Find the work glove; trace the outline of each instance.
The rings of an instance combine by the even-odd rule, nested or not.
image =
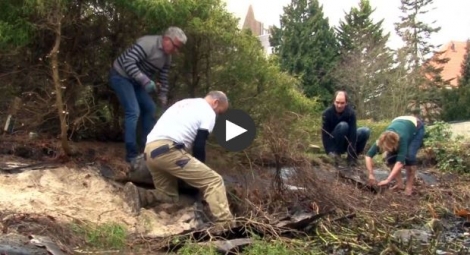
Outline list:
[[[149,81],[144,87],[147,93],[152,93],[150,92],[156,91],[156,85],[154,81]]]

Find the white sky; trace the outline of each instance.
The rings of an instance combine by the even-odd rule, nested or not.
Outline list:
[[[441,30],[433,35],[431,39],[433,44],[444,44],[450,41],[464,41],[470,38],[470,15],[467,14],[470,10],[470,0],[434,0],[434,9],[426,16],[426,21],[436,21],[435,25],[441,26]],[[288,0],[225,0],[227,4],[227,9],[241,19],[242,23],[247,12],[249,4],[252,4],[256,19],[262,22],[266,25],[279,25],[279,17],[283,12],[283,6],[286,6],[292,1]],[[400,0],[370,0],[371,6],[376,9],[372,16],[375,21],[384,19],[383,26],[385,31],[390,33],[389,47],[395,48],[401,45],[401,40],[395,32],[394,27],[394,23],[399,21],[401,13],[399,9],[400,4]],[[344,12],[349,10],[352,6],[358,6],[359,0],[318,0],[323,7],[324,15],[329,18],[330,26],[334,26],[338,25],[339,20],[344,17]]]

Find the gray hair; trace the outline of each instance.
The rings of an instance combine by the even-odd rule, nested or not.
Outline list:
[[[164,36],[166,36],[174,40],[175,38],[183,44],[186,44],[187,40],[187,37],[184,32],[181,28],[172,26],[173,27],[170,27],[165,31]]]
[[[227,102],[228,104],[228,97],[221,91],[211,91],[206,95],[212,98],[221,102]]]

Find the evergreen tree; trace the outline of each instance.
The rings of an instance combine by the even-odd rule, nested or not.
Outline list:
[[[361,0],[358,7],[352,7],[349,12],[345,14],[344,21],[340,21],[337,31],[339,42],[341,46],[341,53],[343,54],[370,47],[371,42],[379,44],[385,45],[388,40],[390,35],[389,33],[385,34],[382,27],[384,19],[374,23],[371,16],[375,10],[371,6],[369,0]]]
[[[375,110],[377,113],[381,111],[376,107],[377,100],[376,97],[382,93],[385,87],[393,61],[391,51],[386,45],[389,38],[389,34],[384,34],[382,26],[383,20],[374,23],[371,17],[374,11],[371,6],[368,0],[361,0],[358,7],[353,7],[340,23],[337,32],[338,39],[341,47],[340,52],[341,62],[336,70],[336,76],[342,88],[349,90],[352,102],[356,107],[357,112],[360,117],[371,114]]]
[[[464,60],[461,65],[461,76],[459,79],[459,87],[470,87],[470,40],[467,40],[466,51],[464,58]]]
[[[292,0],[291,4],[284,8],[284,13],[281,17],[280,22],[281,24],[279,28],[275,27],[271,32],[270,44],[275,48],[275,54],[279,56],[280,65],[283,70],[293,75],[300,76],[304,92],[309,97],[316,96],[320,97],[321,101],[326,105],[330,102],[334,87],[334,83],[332,75],[332,71],[336,64],[338,53],[338,44],[333,30],[330,26],[327,18],[324,17],[323,8],[317,0]]]
[[[397,32],[406,45],[401,49],[406,55],[407,62],[405,63],[405,67],[408,73],[406,82],[414,89],[415,93],[408,96],[413,102],[415,107],[425,107],[427,115],[431,117],[432,113],[438,108],[439,100],[437,90],[445,87],[450,82],[443,80],[441,74],[443,65],[449,60],[441,57],[443,52],[436,51],[437,46],[430,43],[430,39],[433,34],[440,31],[440,27],[434,27],[420,20],[421,16],[427,14],[435,0],[401,0],[401,5],[400,9],[404,15],[400,17],[401,22],[395,24]]]
[[[466,120],[470,119],[470,109],[468,106],[470,103],[470,40],[467,40],[466,53],[463,61],[461,65],[461,75],[458,82],[458,88],[450,90],[444,90],[443,92],[442,109],[443,107],[442,119],[446,121],[462,120]]]

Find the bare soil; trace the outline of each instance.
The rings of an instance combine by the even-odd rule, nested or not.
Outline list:
[[[6,174],[0,175],[0,207],[5,208],[21,213],[41,213],[65,220],[70,220],[70,217],[97,223],[112,222],[118,222],[123,224],[130,228],[136,226],[136,219],[130,216],[127,206],[119,195],[118,189],[102,178],[96,170],[90,167],[77,169],[64,166],[52,169],[36,170],[27,171],[16,174]]]
[[[52,169],[28,170],[17,173],[0,172],[0,207],[3,212],[0,218],[5,233],[9,233],[11,229],[23,234],[46,234],[67,248],[83,245],[85,241],[78,238],[68,226],[82,222],[98,224],[109,223],[117,223],[123,225],[131,233],[152,238],[167,237],[191,226],[186,222],[188,209],[182,209],[171,214],[161,211],[144,208],[139,216],[133,216],[123,199],[120,181],[125,178],[128,167],[123,158],[124,152],[122,144],[88,142],[72,143],[76,156],[69,158],[61,156],[59,144],[53,140],[31,140],[26,137],[8,137],[1,137],[0,153],[0,169],[12,162],[20,162],[30,164],[38,162],[53,163],[60,166]],[[425,218],[440,218],[442,211],[457,211],[465,208],[470,194],[464,179],[459,178],[444,178],[440,176],[440,184],[432,187],[426,186],[421,180],[416,184],[417,194],[410,197],[405,196],[400,193],[388,191],[378,194],[357,187],[352,183],[348,183],[336,176],[333,170],[320,159],[315,159],[312,165],[296,173],[300,178],[290,180],[292,184],[306,189],[288,193],[273,191],[276,187],[272,173],[263,167],[241,165],[229,166],[221,153],[209,145],[208,164],[221,173],[234,178],[234,186],[229,197],[234,197],[250,208],[252,215],[263,217],[267,214],[299,208],[316,212],[323,212],[335,209],[336,213],[328,218],[326,222],[351,215],[361,214],[362,219],[372,219],[375,225],[386,226],[394,216],[397,228],[401,224],[405,227],[409,219],[420,215]],[[113,179],[103,177],[103,169]],[[357,223],[349,222],[350,227]],[[363,220],[356,224],[364,224]]]
[[[32,141],[25,137],[6,137],[0,146],[3,155],[0,155],[0,186],[0,210],[7,214],[32,215],[46,215],[54,219],[54,224],[62,225],[70,223],[119,224],[125,227],[129,234],[133,234],[150,237],[165,237],[170,236],[190,227],[187,218],[188,208],[179,209],[170,215],[164,211],[143,208],[138,216],[134,216],[123,198],[122,183],[116,182],[124,178],[129,167],[122,158],[124,151],[121,144],[96,143],[88,142],[72,144],[77,156],[71,158],[62,157],[56,143],[45,140],[38,140]],[[9,168],[38,163],[45,163],[46,169],[26,169],[17,173],[10,173]],[[103,176],[103,172],[112,177],[112,180]],[[49,164],[57,167],[47,168]]]

